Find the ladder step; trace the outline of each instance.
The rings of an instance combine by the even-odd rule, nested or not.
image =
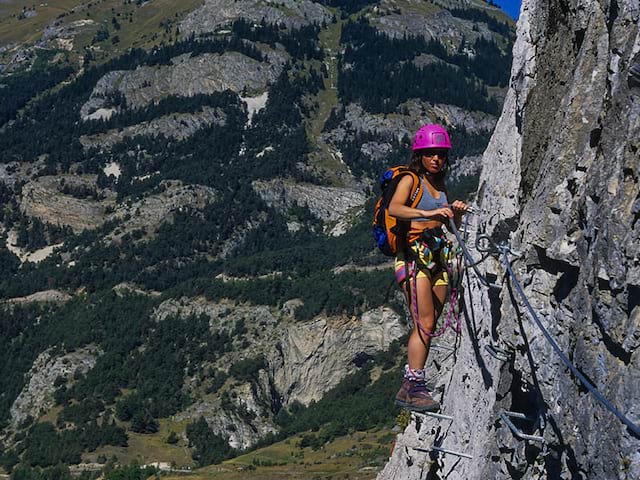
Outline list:
[[[510,357],[510,355],[507,351],[497,347],[493,345],[485,345],[485,350],[493,357],[501,361],[508,361]]]
[[[465,453],[458,452],[451,450],[439,447],[432,446],[427,448],[419,447],[410,447],[414,450],[424,452],[436,452],[444,454],[448,454],[470,459],[473,459],[473,456]]]
[[[412,413],[433,417],[439,419],[453,421],[454,417],[443,414],[432,412],[414,412]]]
[[[540,443],[544,443],[545,441],[543,437],[534,435],[526,434],[513,423],[510,418],[515,418],[532,422],[536,420],[529,418],[525,414],[518,412],[507,411],[503,410],[499,415],[504,422],[516,437],[520,439],[525,440],[535,441]]]

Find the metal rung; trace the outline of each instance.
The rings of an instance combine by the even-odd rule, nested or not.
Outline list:
[[[519,438],[525,440],[529,440],[544,443],[544,438],[540,436],[526,434],[520,429],[515,426],[509,417],[528,421],[532,422],[536,420],[534,420],[522,413],[518,412],[505,411],[503,410],[499,415],[515,436]]]
[[[485,345],[485,350],[493,357],[501,361],[508,361],[510,357],[510,355],[507,351],[497,347],[493,345]]]
[[[454,417],[446,415],[433,412],[413,412],[417,414],[424,415],[432,417],[439,419],[452,421]]]
[[[430,348],[443,350],[450,351],[455,351],[455,348],[447,345],[437,344],[432,344],[430,347]]]
[[[445,454],[449,454],[469,459],[473,459],[473,456],[463,453],[434,446],[429,448],[417,447],[410,447],[417,451],[427,452],[431,452],[433,451]]]

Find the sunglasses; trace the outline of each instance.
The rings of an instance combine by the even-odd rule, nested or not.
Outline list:
[[[424,157],[432,157],[436,156],[441,159],[448,159],[448,150],[442,149],[438,149],[436,150],[427,150],[420,152],[421,156]]]

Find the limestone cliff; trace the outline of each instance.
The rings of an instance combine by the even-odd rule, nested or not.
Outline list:
[[[34,362],[28,374],[29,381],[14,402],[10,410],[11,418],[11,426],[14,427],[29,417],[37,418],[55,405],[54,394],[57,387],[61,384],[73,382],[74,376],[86,374],[95,364],[97,357],[102,353],[94,346],[88,346],[69,353],[56,356],[54,352],[48,350],[41,353]]]
[[[226,372],[237,360],[262,355],[265,359],[265,366],[251,383],[229,382],[215,395],[201,395],[197,402],[176,416],[176,420],[193,419],[204,416],[215,432],[229,435],[229,445],[238,448],[248,448],[269,433],[278,431],[272,417],[279,408],[297,401],[305,405],[321,399],[324,394],[356,369],[358,359],[389,348],[392,341],[401,337],[406,332],[401,317],[390,309],[382,307],[368,311],[358,318],[331,317],[321,316],[305,322],[294,322],[291,315],[297,301],[292,300],[279,309],[262,306],[241,305],[231,302],[214,303],[202,298],[183,298],[164,301],[155,311],[157,321],[169,321],[173,316],[206,315],[212,331],[230,329],[240,321],[248,328],[243,337],[250,340],[251,349],[241,345],[244,338],[234,337],[233,342],[239,345],[223,356],[211,366]],[[230,392],[230,405],[223,405],[221,391]],[[187,388],[197,390],[197,383],[186,380]],[[240,411],[250,412],[243,416]]]
[[[239,18],[244,18],[257,24],[263,21],[273,24],[280,24],[296,28],[313,23],[329,22],[332,17],[331,12],[317,3],[307,0],[283,0],[279,1],[249,0],[206,0],[201,7],[190,14],[181,24],[181,31],[199,35],[213,32]]]
[[[640,160],[638,154],[640,104],[638,74],[640,58],[639,10],[637,1],[524,0],[518,28],[511,82],[504,109],[484,158],[478,198],[479,212],[475,227],[498,241],[508,241],[522,256],[512,258],[515,272],[542,321],[571,360],[620,411],[636,424],[640,423],[640,355],[638,348],[640,335],[639,198]],[[393,456],[379,478],[522,479],[628,479],[640,477],[640,441],[574,378],[527,315],[499,260],[489,260],[482,265],[502,286],[501,291],[487,292],[470,273],[470,292],[464,330],[457,350],[453,376],[441,379],[443,413],[453,416],[452,421],[421,418],[414,420],[398,439]],[[498,415],[505,410],[523,413],[532,420],[514,420],[524,433],[544,437],[544,442],[517,439]],[[509,353],[507,362],[490,356],[485,348],[493,344]],[[470,455],[473,459],[433,451],[434,446]]]
[[[170,95],[185,97],[230,89],[235,92],[263,93],[267,88],[268,84],[277,78],[288,57],[286,53],[263,47],[269,61],[261,62],[237,52],[227,52],[220,54],[211,54],[207,53],[193,57],[188,53],[172,59],[171,65],[145,66],[129,71],[112,71],[104,75],[98,82],[90,98],[81,109],[80,114],[85,120],[100,109],[104,109],[109,112],[109,95],[118,92],[125,96],[129,108],[140,108]]]

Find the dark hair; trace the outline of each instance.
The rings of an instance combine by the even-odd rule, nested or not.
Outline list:
[[[419,150],[417,151],[412,151],[409,163],[408,168],[417,174],[422,175],[427,173],[422,161],[422,154]],[[444,182],[445,177],[448,170],[449,164],[448,160],[447,160],[441,171],[437,174],[431,177],[437,182]]]

